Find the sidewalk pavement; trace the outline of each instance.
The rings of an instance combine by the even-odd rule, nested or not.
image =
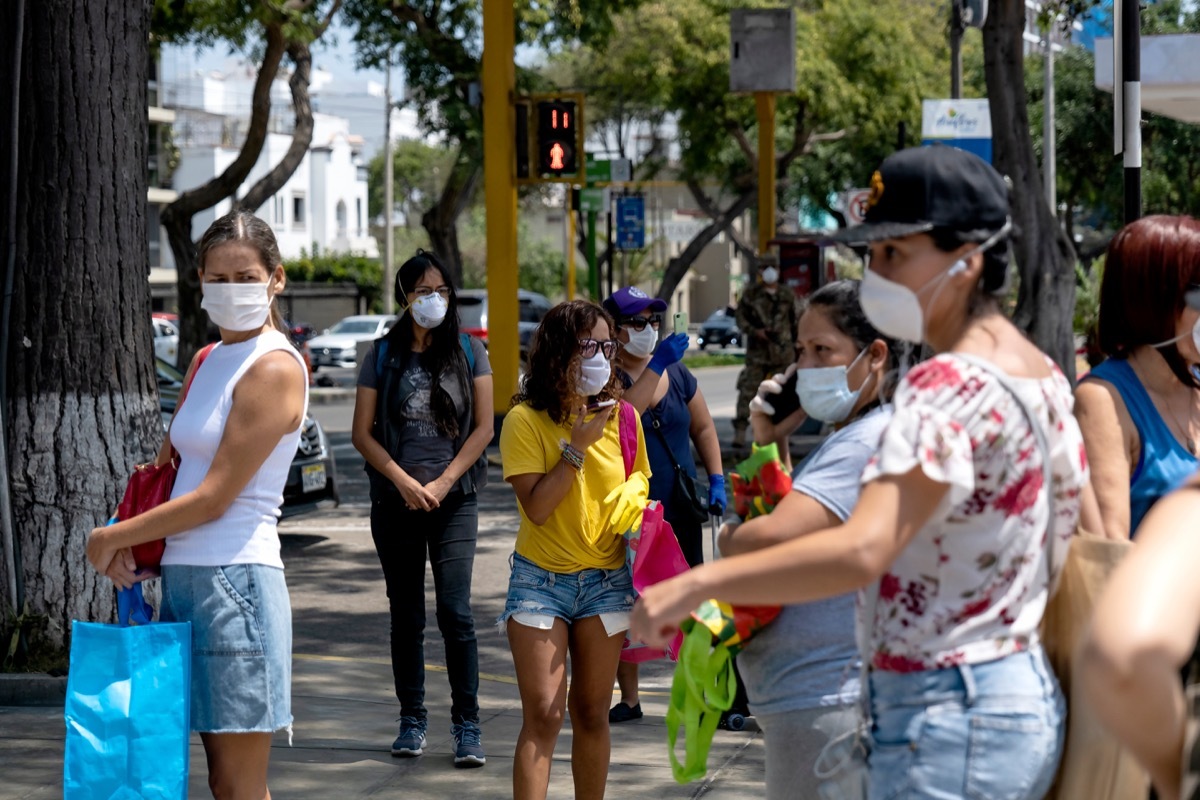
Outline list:
[[[453,767],[448,684],[441,638],[436,629],[432,580],[427,580],[426,694],[430,723],[428,754],[414,760],[390,757],[399,711],[393,691],[389,657],[387,601],[369,527],[369,507],[360,502],[284,520],[280,528],[293,612],[294,659],[293,688],[294,740],[289,748],[286,732],[274,736],[269,781],[272,796],[280,800],[378,797],[447,798],[510,798],[513,755],[521,721],[521,706],[507,642],[494,623],[503,607],[513,543],[518,521],[514,495],[496,467],[489,469],[490,485],[480,493],[480,528],[472,587],[480,657],[481,724],[488,761],[484,768],[461,770]],[[707,780],[684,785],[674,782],[668,760],[664,719],[674,665],[658,661],[642,667],[642,720],[613,726],[609,798],[742,798],[763,795],[764,746],[752,724],[743,732],[717,731],[709,756]],[[60,798],[64,734],[62,706],[45,707],[0,706],[0,800]],[[569,720],[558,740],[549,798],[573,797],[570,769],[571,733]],[[193,797],[208,797],[206,764],[198,736],[192,735],[190,788]],[[346,487],[366,482],[360,471],[342,472]]]

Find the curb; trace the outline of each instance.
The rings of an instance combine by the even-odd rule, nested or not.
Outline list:
[[[309,405],[319,404],[323,405],[328,404],[349,403],[355,399],[356,391],[354,387],[314,387],[309,388]]]
[[[58,677],[43,673],[15,673],[13,674],[0,674],[0,706],[64,706],[67,681],[66,676]]]

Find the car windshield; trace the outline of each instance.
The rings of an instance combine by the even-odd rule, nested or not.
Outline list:
[[[482,298],[459,295],[458,300],[460,326],[466,328],[483,328],[482,321],[485,306]]]
[[[374,334],[378,328],[378,322],[373,320],[359,320],[347,319],[339,322],[329,330],[329,334]]]
[[[182,384],[185,375],[166,361],[160,358],[156,358],[155,361],[157,378],[159,383],[177,383]]]

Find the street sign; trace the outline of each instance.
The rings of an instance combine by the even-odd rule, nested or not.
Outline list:
[[[624,195],[618,197],[616,203],[616,247],[621,250],[639,250],[645,248],[645,200],[643,195]]]
[[[586,181],[588,185],[614,183],[626,183],[632,181],[632,165],[629,159],[600,160],[589,157],[586,163]]]
[[[862,224],[865,220],[865,216],[868,206],[868,201],[871,193],[869,189],[853,189],[844,193],[844,203],[843,208],[847,223],[851,225]]]
[[[993,155],[991,121],[988,99],[959,99],[941,100],[925,99],[922,104],[922,143],[926,145],[940,143],[974,153],[990,163]]]
[[[607,214],[609,207],[609,190],[606,188],[599,188],[589,187],[580,190],[580,211],[584,213],[590,213]]]

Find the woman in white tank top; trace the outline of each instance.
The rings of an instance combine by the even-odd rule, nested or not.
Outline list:
[[[130,547],[164,537],[168,540],[162,563],[162,621],[189,621],[193,626],[191,728],[201,733],[209,768],[209,784],[215,796],[269,797],[266,784],[272,732],[290,727],[291,614],[276,526],[284,485],[307,409],[307,376],[302,360],[278,326],[274,298],[286,285],[277,243],[270,226],[247,212],[233,212],[215,221],[200,242],[199,257],[204,309],[220,330],[221,339],[198,367],[195,359],[189,369],[190,385],[156,460],[165,464],[173,447],[180,453],[179,473],[169,501],[139,516],[91,532],[87,550],[90,563],[122,588],[151,576],[137,574]]]

